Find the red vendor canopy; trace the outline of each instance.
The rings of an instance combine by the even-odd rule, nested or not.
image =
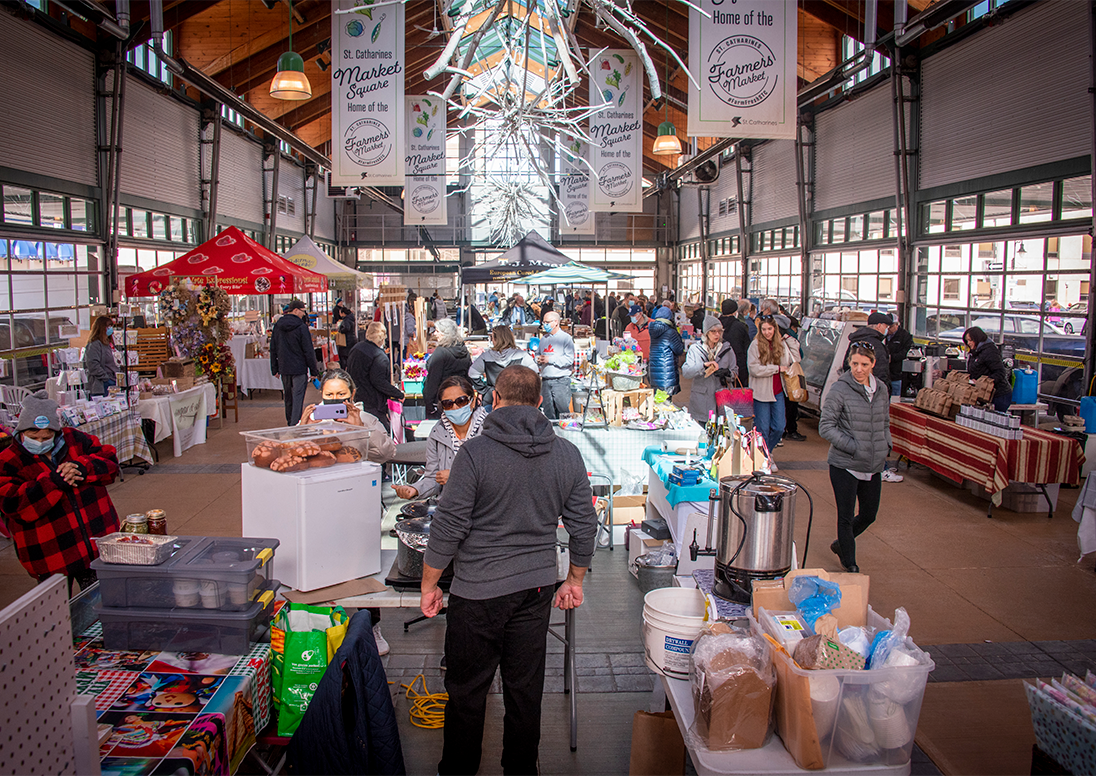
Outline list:
[[[175,278],[187,278],[196,286],[215,284],[231,295],[324,293],[329,285],[325,275],[301,267],[281,257],[248,237],[235,227],[228,227],[217,235],[181,257],[165,265],[126,278],[124,286],[126,297],[156,296]]]

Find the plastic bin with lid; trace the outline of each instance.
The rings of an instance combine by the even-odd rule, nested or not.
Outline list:
[[[229,611],[177,609],[173,610],[134,608],[118,609],[96,605],[94,610],[102,625],[104,647],[109,650],[138,651],[186,651],[236,655],[247,654],[252,642],[269,640],[269,626],[275,606],[273,590],[268,590],[242,611]]]
[[[177,549],[167,561],[155,566],[108,564],[96,559],[91,565],[98,575],[103,606],[112,608],[181,609],[212,609],[228,611],[247,610],[253,601],[272,587],[274,553],[281,542],[275,538],[183,537],[176,539]]]
[[[252,464],[278,471],[299,471],[349,463],[356,463],[367,458],[370,447],[370,431],[363,427],[341,422],[324,420],[317,423],[271,429],[239,432],[246,442],[248,459]],[[293,463],[290,469],[277,469],[274,461],[283,456],[294,457],[282,463]]]
[[[777,731],[800,768],[839,768],[852,765],[900,765],[910,760],[927,678],[935,666],[930,656],[907,638],[904,647],[918,660],[916,665],[865,670],[807,670],[800,668],[783,652],[773,650],[778,679],[776,709]],[[889,631],[891,623],[868,607],[867,627]],[[763,627],[749,612],[750,627],[779,639],[772,627]]]

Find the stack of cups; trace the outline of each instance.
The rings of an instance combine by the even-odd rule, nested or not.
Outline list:
[[[838,710],[841,685],[837,677],[830,675],[821,674],[816,676],[809,676],[812,709],[818,738],[820,742],[826,739],[832,732]]]
[[[196,607],[199,602],[199,581],[194,579],[176,579],[173,584],[173,589],[176,605],[180,607]]]
[[[219,608],[221,603],[218,590],[218,583],[213,580],[201,580],[199,588],[202,606],[208,609],[215,609]]]

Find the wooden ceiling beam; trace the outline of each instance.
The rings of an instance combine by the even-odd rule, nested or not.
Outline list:
[[[184,2],[184,0],[177,0],[173,3],[165,3],[164,12],[164,30],[175,30],[192,18],[211,9],[219,0],[211,2]],[[132,17],[134,26],[140,21],[140,26],[130,45],[134,46],[148,43],[151,38],[151,25],[148,20],[147,2],[145,5],[145,15],[140,19],[136,16]]]
[[[263,32],[215,59],[201,69],[208,75],[215,77],[228,69],[269,48],[281,45],[288,39],[288,25],[279,25],[277,28]],[[297,34],[302,30],[316,24],[325,23],[325,28],[330,29],[326,24],[330,18],[330,4],[326,2],[314,3],[301,2],[294,5],[306,12],[305,21],[299,26],[295,26],[293,33]],[[266,12],[265,8],[260,5],[260,10]]]
[[[326,115],[330,115],[332,106],[330,88],[328,91],[296,106],[282,115],[278,120],[281,124],[292,131],[296,131],[299,127],[309,124]]]
[[[215,80],[238,93],[249,92],[261,83],[270,81],[276,71],[278,59],[288,50],[288,43],[276,43],[243,60],[214,76]],[[299,33],[295,31],[293,46],[295,51],[307,60],[317,56],[319,43],[330,38],[330,28],[327,24],[312,23]]]

